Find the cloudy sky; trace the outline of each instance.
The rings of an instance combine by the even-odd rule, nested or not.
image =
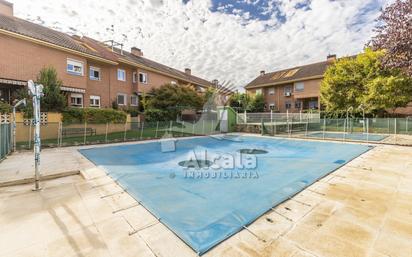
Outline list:
[[[362,50],[364,45],[371,37],[376,18],[382,8],[393,0],[207,0],[73,0],[69,1],[51,0],[11,0],[15,5],[15,15],[65,32],[92,37],[101,40],[114,39],[125,44],[126,48],[136,46],[142,49],[146,57],[181,70],[189,66],[194,74],[210,80],[217,78],[221,81],[230,81],[238,86],[243,86],[259,74],[260,70],[272,71],[278,69],[324,60],[329,53],[334,53],[339,56],[355,54]]]

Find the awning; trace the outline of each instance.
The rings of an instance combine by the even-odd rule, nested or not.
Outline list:
[[[69,92],[80,93],[84,94],[85,93],[85,89],[74,88],[65,86],[61,86],[60,89],[62,91]]]
[[[16,85],[25,86],[27,85],[27,82],[26,81],[14,80],[10,79],[6,79],[0,78],[0,84]]]
[[[300,99],[313,98],[319,98],[319,95],[300,95],[294,94],[294,98],[296,99]]]

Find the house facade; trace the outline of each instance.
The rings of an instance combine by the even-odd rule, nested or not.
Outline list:
[[[299,112],[305,110],[318,110],[320,107],[320,85],[323,78],[323,75],[329,65],[336,59],[336,55],[329,55],[325,61],[311,64],[268,73],[261,71],[260,75],[248,84],[245,87],[247,93],[252,95],[261,94],[263,95],[265,102],[265,111],[284,112]]]
[[[139,96],[150,93],[152,89],[168,83],[187,85],[191,85],[203,92],[206,88],[216,86],[211,82],[192,75],[189,68],[182,71],[160,64],[144,57],[142,51],[135,47],[126,52],[121,45],[113,41],[101,42],[85,37],[73,36],[44,27],[13,16],[13,4],[0,0],[0,101],[12,103],[18,91],[26,86],[28,80],[35,80],[42,68],[47,67],[54,67],[63,83],[62,91],[67,97],[69,106],[76,107],[112,107],[113,102],[120,106],[139,106]]]

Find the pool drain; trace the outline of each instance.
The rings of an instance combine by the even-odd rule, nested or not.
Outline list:
[[[264,154],[268,153],[268,151],[260,149],[252,149],[246,148],[244,149],[240,149],[239,152],[243,154]]]
[[[187,168],[202,168],[209,167],[213,165],[213,162],[208,160],[185,160],[187,161],[182,161],[178,163],[178,165]]]

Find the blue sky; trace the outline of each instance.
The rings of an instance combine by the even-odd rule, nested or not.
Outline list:
[[[271,71],[324,60],[328,54],[334,53],[339,56],[352,55],[360,52],[373,34],[376,19],[380,13],[380,9],[394,0],[218,0],[125,0],[121,1],[109,0],[73,0],[69,1],[53,0],[9,0],[15,4],[15,14],[19,17],[68,33],[88,36],[102,41],[110,39],[123,42],[127,48],[134,46],[141,48],[146,57],[182,70],[186,67],[190,67],[193,74],[212,80],[229,81],[241,88],[257,76],[260,70]]]

